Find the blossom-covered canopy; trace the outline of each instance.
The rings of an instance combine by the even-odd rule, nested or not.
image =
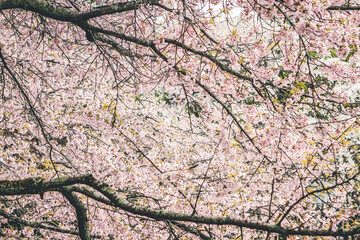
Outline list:
[[[0,0],[0,236],[8,238],[57,239],[269,239],[279,236],[283,239],[299,236],[346,237],[360,235],[359,214],[359,105],[359,79],[360,7],[356,1],[334,0],[130,0],[126,1],[102,0]]]

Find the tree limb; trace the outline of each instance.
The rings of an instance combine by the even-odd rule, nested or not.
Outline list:
[[[91,239],[89,231],[89,227],[88,223],[87,212],[86,208],[81,201],[75,194],[65,187],[61,192],[68,200],[73,207],[75,208],[76,212],[77,222],[79,231],[79,235],[82,240],[89,240]]]
[[[80,234],[76,231],[59,228],[60,227],[50,226],[50,225],[46,223],[29,221],[23,219],[16,216],[10,214],[3,210],[0,210],[0,215],[5,218],[11,221],[19,223],[19,224],[33,228],[37,228],[44,229],[56,232],[74,235],[78,235]],[[91,235],[92,238],[100,238],[103,236],[97,235]]]
[[[48,191],[58,191],[63,192],[65,186],[70,186],[76,184],[84,184],[96,190],[105,196],[111,203],[109,205],[117,207],[127,212],[147,217],[158,220],[181,221],[203,224],[220,225],[229,225],[247,228],[288,235],[331,236],[348,236],[360,233],[360,229],[355,227],[349,230],[340,229],[335,231],[331,229],[324,230],[322,229],[315,230],[311,229],[295,229],[284,227],[278,225],[252,221],[226,216],[204,216],[163,210],[159,210],[143,206],[137,205],[128,201],[105,183],[99,181],[89,174],[75,177],[63,177],[57,178],[47,181],[41,178],[30,178],[22,180],[12,181],[0,181],[0,195],[13,195],[36,194],[42,194]],[[70,197],[73,204],[79,208],[76,215],[84,217],[84,207],[81,202],[77,202]],[[328,188],[311,192],[311,194],[328,190]],[[348,183],[355,178],[352,178],[342,184]],[[90,198],[92,194],[85,194]],[[103,203],[108,204],[108,201],[102,201]],[[67,188],[68,191],[75,189]],[[82,226],[85,230],[87,226]]]

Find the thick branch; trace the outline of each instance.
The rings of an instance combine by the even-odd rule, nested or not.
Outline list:
[[[43,0],[2,0],[0,3],[0,10],[15,9],[17,8],[38,13],[39,14],[53,19],[62,21],[75,22],[79,20],[78,13],[68,8],[60,7],[56,6],[49,1]]]
[[[346,230],[342,230],[334,231],[330,229],[328,230],[310,230],[306,229],[302,230],[296,230],[275,225],[251,221],[231,217],[215,216],[197,216],[190,214],[173,212],[162,210],[156,210],[131,203],[118,195],[117,192],[104,183],[98,182],[94,177],[89,184],[91,186],[106,196],[116,206],[124,210],[135,214],[149,217],[154,219],[165,220],[185,221],[189,222],[198,223],[218,225],[230,225],[253,229],[288,235],[298,235],[321,236],[345,236],[357,233],[358,229]]]
[[[138,215],[150,217],[150,218],[159,220],[180,221],[184,221],[203,224],[224,225],[230,225],[276,233],[288,235],[299,235],[322,236],[346,236],[355,234],[360,232],[360,229],[356,228],[348,230],[341,230],[334,231],[330,229],[326,230],[321,230],[301,229],[297,230],[276,225],[240,219],[235,217],[213,216],[202,216],[184,213],[175,212],[163,210],[158,210],[147,207],[140,206],[130,202],[120,196],[117,191],[113,189],[106,184],[98,181],[91,175],[84,175],[76,177],[64,177],[46,181],[41,178],[31,178],[15,181],[0,181],[0,195],[41,194],[47,191],[64,191],[64,186],[70,186],[74,184],[84,184],[97,190],[110,200],[111,206],[115,206],[125,211]],[[83,214],[84,209],[80,209],[78,214]],[[325,191],[329,189],[324,189],[316,191],[319,192]],[[352,178],[342,184],[349,183]],[[103,203],[108,204],[105,199]],[[91,194],[85,194],[90,197],[91,197]],[[68,190],[72,190],[70,187]]]
[[[119,38],[123,40],[128,41],[147,47],[151,48],[156,51],[157,50],[153,41],[145,40],[117,32],[89,25],[86,21],[87,19],[98,16],[131,10],[131,6],[135,10],[140,2],[143,4],[151,4],[156,5],[158,1],[153,0],[129,2],[122,4],[116,4],[103,6],[87,12],[79,13],[67,8],[59,7],[55,7],[46,1],[44,0],[27,0],[23,1],[19,0],[8,0],[6,1],[0,1],[0,10],[18,8],[32,11],[44,16],[57,20],[69,22],[81,27],[85,31],[91,31],[105,34]],[[213,62],[223,70],[241,79],[247,80],[253,82],[252,78],[243,75],[227,66],[215,57],[210,54],[194,49],[182,43],[172,39],[163,39],[168,43],[173,44],[197,55],[205,57]],[[164,56],[158,55],[162,58]]]
[[[360,10],[360,6],[353,6],[347,5],[344,5],[340,6],[332,6],[326,9],[329,10],[338,10],[345,11],[356,10]]]
[[[61,191],[63,195],[67,198],[71,205],[75,208],[79,232],[79,235],[82,240],[90,240],[89,226],[88,223],[87,212],[86,208],[81,201],[74,193],[70,191],[66,188],[65,187],[63,191]]]
[[[101,16],[128,11],[134,10],[138,9],[141,5],[147,4],[154,5],[158,3],[158,0],[144,0],[130,1],[123,3],[118,3],[97,7],[91,10],[82,12],[78,12],[68,8],[57,6],[50,1],[42,0],[2,0],[0,3],[0,10],[15,9],[17,8],[38,13],[38,14],[57,20],[71,22],[77,25],[77,23],[85,21],[89,19]]]
[[[14,195],[37,194],[42,194],[48,191],[56,191],[61,189],[62,187],[71,185],[84,183],[88,181],[91,175],[83,175],[78,177],[61,177],[46,181],[42,178],[38,178],[38,177],[22,179],[23,180],[12,181],[6,180],[0,181],[0,195],[4,196],[5,195]]]
[[[160,1],[158,0],[139,0],[135,1],[131,1],[120,3],[116,3],[97,7],[89,11],[79,13],[78,16],[80,19],[85,20],[97,17],[111,14],[124,12],[138,9],[140,6],[145,4],[152,5],[156,4]]]

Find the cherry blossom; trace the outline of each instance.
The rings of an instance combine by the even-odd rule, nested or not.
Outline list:
[[[0,173],[0,236],[6,238],[56,239],[286,239],[322,237],[326,239],[357,237],[359,231],[359,100],[359,6],[356,1],[264,0],[195,1],[151,0],[120,1],[24,0],[0,0],[1,17],[0,46]]]

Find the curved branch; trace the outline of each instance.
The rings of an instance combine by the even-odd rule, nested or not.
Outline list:
[[[2,0],[0,3],[0,11],[10,9],[17,9],[16,8],[34,12],[47,17],[62,21],[75,22],[78,17],[78,13],[68,8],[56,6],[56,8],[50,1],[42,0]]]
[[[15,181],[0,181],[0,195],[13,195],[36,194],[42,194],[48,191],[57,191],[64,192],[64,186],[70,186],[76,184],[84,184],[96,190],[105,196],[111,203],[109,205],[117,207],[127,212],[142,216],[145,216],[157,220],[180,221],[190,222],[202,224],[221,225],[229,225],[275,233],[286,235],[332,236],[347,236],[359,233],[360,229],[355,227],[349,230],[340,229],[336,231],[330,229],[324,230],[298,229],[299,230],[280,226],[276,224],[271,224],[246,220],[227,216],[204,216],[156,209],[140,206],[128,201],[120,195],[117,191],[113,189],[105,183],[99,181],[89,174],[75,177],[63,177],[57,178],[47,181],[41,178],[31,178]],[[72,199],[72,204],[77,207],[78,215],[84,217],[85,214],[82,203]],[[350,179],[342,183],[342,185],[348,183],[355,178],[355,176]],[[322,189],[308,193],[311,194],[326,190]],[[72,188],[66,188],[65,190],[72,192]],[[107,204],[109,201],[101,201]],[[90,197],[92,194],[85,194]],[[87,226],[82,226],[85,230]],[[337,187],[333,186],[328,189]]]
[[[282,222],[295,206],[308,197],[311,196],[315,195],[317,193],[325,192],[348,183],[351,181],[356,179],[360,174],[360,172],[358,172],[352,177],[340,183],[332,185],[332,186],[317,190],[316,190],[309,192],[301,197],[290,206],[280,219],[277,224],[280,225]]]
[[[75,208],[76,212],[77,222],[79,231],[79,235],[82,240],[89,240],[91,239],[89,231],[89,228],[87,215],[87,211],[85,207],[81,201],[73,192],[69,191],[69,189],[65,188],[61,192],[68,200],[73,207]]]
[[[27,0],[23,1],[19,0],[0,0],[0,11],[8,9],[19,8],[25,10],[34,12],[53,19],[72,23],[82,28],[85,32],[90,31],[104,34],[119,38],[123,40],[132,42],[150,48],[156,52],[160,57],[166,61],[163,56],[158,54],[157,49],[153,41],[145,40],[114,31],[108,30],[93,26],[87,23],[87,19],[103,15],[116,13],[127,10],[135,10],[140,2],[143,4],[147,4],[158,5],[156,0],[149,0],[135,1],[133,5],[131,1],[124,4],[120,4],[106,5],[87,12],[79,13],[67,8],[61,7],[55,7],[44,0]],[[253,79],[239,73],[220,61],[210,54],[196,50],[182,43],[175,40],[166,38],[164,41],[182,48],[197,55],[205,57],[213,62],[223,70],[241,79],[248,80],[252,83]],[[132,5],[134,9],[130,9]]]
[[[97,7],[88,11],[78,12],[73,10],[69,8],[59,6],[55,6],[48,1],[44,0],[2,0],[0,3],[0,10],[15,9],[17,8],[29,11],[35,12],[44,16],[57,20],[71,22],[78,25],[79,21],[85,21],[89,19],[111,14],[134,10],[138,9],[142,5],[147,5],[145,4],[154,5],[160,1],[156,0],[147,0],[127,1],[129,2],[111,4]]]

